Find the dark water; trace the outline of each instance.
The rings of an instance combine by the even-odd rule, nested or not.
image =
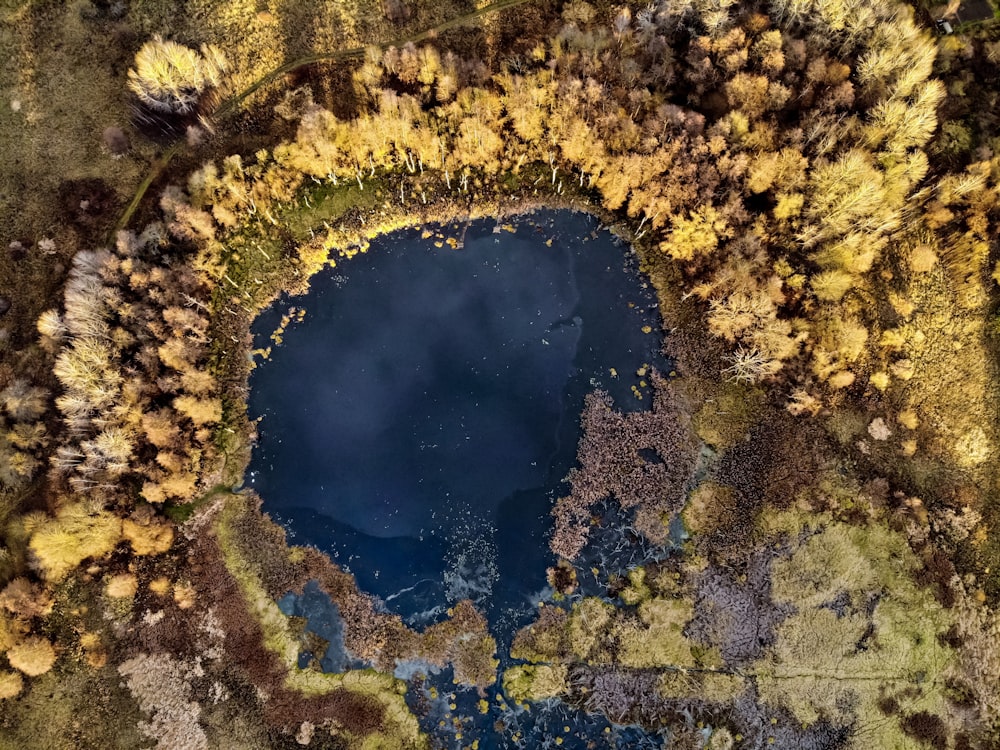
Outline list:
[[[364,253],[315,278],[308,297],[282,301],[259,318],[254,329],[261,347],[291,304],[307,308],[305,319],[286,330],[284,343],[253,373],[250,412],[263,417],[248,481],[265,498],[265,510],[285,524],[296,543],[315,544],[356,575],[361,588],[379,596],[388,608],[418,626],[438,618],[451,601],[471,596],[486,610],[502,649],[545,594],[545,568],[554,561],[547,547],[550,503],[565,487],[561,481],[574,464],[583,396],[597,386],[610,392],[620,409],[646,408],[652,398],[636,371],[645,365],[670,369],[660,354],[655,296],[635,271],[629,252],[590,216],[566,212],[549,212],[517,220],[515,233],[490,220],[432,230],[436,235],[425,239],[417,229],[382,236]],[[323,621],[320,604],[287,599],[284,608]],[[448,237],[461,241],[459,250],[448,245]]]

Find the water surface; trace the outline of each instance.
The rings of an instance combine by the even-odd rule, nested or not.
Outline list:
[[[610,392],[621,409],[645,408],[652,398],[637,371],[649,363],[662,369],[654,295],[636,272],[629,252],[591,216],[567,212],[547,212],[506,225],[484,220],[465,225],[397,232],[377,239],[368,251],[316,277],[307,296],[280,302],[259,318],[254,329],[261,346],[291,304],[307,308],[305,319],[286,330],[283,343],[253,374],[250,413],[263,418],[248,480],[265,498],[265,510],[284,522],[297,543],[315,544],[356,575],[360,585],[415,624],[438,616],[449,602],[469,595],[483,605],[502,640],[527,617],[545,586],[549,506],[574,462],[584,395],[597,386]]]

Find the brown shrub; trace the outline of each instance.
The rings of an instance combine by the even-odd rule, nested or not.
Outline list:
[[[904,732],[929,747],[939,748],[947,746],[948,735],[947,726],[941,718],[926,711],[922,711],[908,716],[900,723]]]
[[[612,496],[623,509],[635,509],[638,530],[655,543],[662,543],[667,533],[667,519],[682,507],[684,500],[684,485],[694,466],[697,447],[689,428],[690,419],[681,401],[661,375],[652,373],[653,407],[649,412],[620,413],[614,410],[608,394],[598,391],[588,395],[581,419],[582,434],[577,453],[580,467],[569,472],[571,494],[558,500],[552,512],[555,519],[555,529],[549,546],[558,555],[572,561],[579,553],[588,539],[592,506]],[[657,460],[647,459],[651,453]]]

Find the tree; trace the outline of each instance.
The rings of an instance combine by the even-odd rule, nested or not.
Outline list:
[[[701,256],[709,254],[717,248],[721,239],[729,235],[729,227],[723,216],[709,203],[689,212],[688,217],[680,216],[673,217],[673,228],[665,241],[661,244],[661,248],[677,261],[689,261]]]
[[[836,160],[819,166],[813,170],[810,181],[810,198],[806,211],[813,224],[800,234],[800,239],[808,245],[846,235],[852,231],[876,235],[897,226],[899,218],[896,210],[898,206],[887,200],[884,174],[874,166],[872,155],[860,149],[852,149]]]
[[[781,363],[770,357],[755,347],[747,348],[740,345],[728,358],[729,365],[722,370],[722,375],[727,379],[737,383],[754,384],[777,373],[781,367]]]
[[[725,84],[726,94],[731,107],[740,109],[746,116],[752,120],[759,118],[769,106],[771,102],[769,95],[769,80],[764,76],[756,75],[740,72]]]
[[[818,300],[829,302],[838,302],[855,284],[857,279],[847,272],[839,270],[831,270],[815,275],[811,281],[813,292]]]
[[[134,437],[129,430],[118,427],[109,427],[102,431],[92,440],[82,441],[80,445],[86,456],[85,468],[89,468],[95,471],[104,471],[114,477],[122,474],[129,470],[130,462],[134,449]]]
[[[16,577],[0,593],[0,605],[18,617],[27,619],[46,616],[51,612],[53,605],[53,599],[43,588],[24,577]]]
[[[44,522],[35,529],[29,541],[29,548],[46,580],[59,581],[66,577],[80,562],[89,557],[101,557],[112,551],[121,538],[122,521],[113,514],[105,511],[89,512],[83,504],[74,504],[61,509],[55,517]]]
[[[19,673],[4,671],[0,673],[0,700],[6,700],[17,696],[20,692],[23,686],[23,679]]]
[[[38,637],[29,637],[7,650],[7,658],[12,667],[29,676],[37,676],[48,672],[54,664],[56,657],[55,651],[52,645],[48,640]]]
[[[44,340],[57,344],[61,343],[67,332],[66,327],[58,310],[51,309],[42,313],[37,322],[37,330]]]
[[[755,289],[751,292],[741,292],[712,299],[708,319],[709,330],[714,334],[731,342],[741,338],[746,331],[774,318],[777,311],[776,306],[764,290]]]
[[[122,528],[123,536],[131,545],[134,553],[139,556],[160,554],[165,552],[172,546],[174,535],[173,528],[168,524],[155,521],[149,517],[139,517],[124,519]]]
[[[222,405],[221,400],[214,398],[197,398],[186,394],[175,398],[173,404],[177,411],[191,419],[197,427],[218,423],[222,416]]]
[[[46,411],[46,401],[48,394],[44,389],[33,386],[25,379],[17,379],[0,393],[0,401],[9,416],[16,421],[30,421],[38,418]]]
[[[228,67],[228,63],[220,50],[212,45],[202,45],[200,53],[192,49],[157,36],[144,44],[135,57],[135,67],[128,70],[129,86],[143,104],[155,111],[170,114],[188,114],[195,110],[205,92],[219,86]]]
[[[784,148],[779,152],[763,153],[753,157],[750,168],[747,186],[752,193],[761,193],[773,188],[785,192],[801,189],[805,182],[805,171],[809,161],[800,152],[792,148]]]

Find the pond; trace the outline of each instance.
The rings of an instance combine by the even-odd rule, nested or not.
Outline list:
[[[255,322],[256,344],[262,348],[291,307],[306,308],[304,320],[290,324],[272,355],[252,376],[249,413],[262,419],[247,482],[265,498],[264,509],[285,525],[293,542],[316,545],[357,576],[358,584],[411,624],[421,626],[441,617],[450,602],[470,596],[485,610],[503,651],[546,593],[545,568],[555,561],[547,546],[550,503],[566,489],[562,481],[574,464],[584,397],[596,387],[609,392],[620,410],[648,408],[652,395],[638,372],[647,366],[670,370],[660,351],[660,324],[653,290],[638,273],[632,252],[588,214],[554,211],[520,218],[509,225],[490,220],[395,233],[375,239],[369,250],[314,278],[309,295],[280,301]],[[316,607],[316,596],[282,605],[301,614]]]

